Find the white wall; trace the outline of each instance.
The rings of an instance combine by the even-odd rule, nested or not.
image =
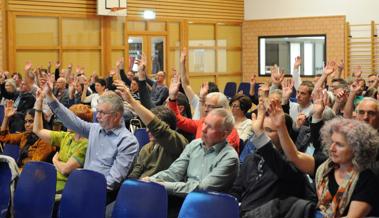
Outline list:
[[[372,20],[379,24],[379,0],[245,0],[245,20],[281,18],[303,17],[316,16],[321,16],[346,15],[346,21],[352,24],[369,24]]]

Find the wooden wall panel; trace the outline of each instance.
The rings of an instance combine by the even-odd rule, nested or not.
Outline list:
[[[5,55],[5,34],[4,27],[5,29],[4,14],[4,1],[0,1],[0,71],[2,70],[6,70],[4,68],[5,59],[4,61]]]
[[[221,22],[228,21],[242,21],[244,14],[244,0],[199,0],[195,1],[191,0],[147,0],[143,1],[137,0],[128,0],[128,15],[138,17],[147,9],[155,9],[158,18],[188,19],[195,20],[220,20]],[[57,1],[51,0],[8,0],[8,9],[14,11],[44,12],[55,13],[95,15],[97,2],[96,0],[61,0]]]

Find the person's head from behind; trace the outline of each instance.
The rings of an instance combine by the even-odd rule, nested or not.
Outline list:
[[[356,110],[356,119],[360,121],[363,121],[369,124],[374,128],[378,130],[379,130],[379,101],[373,98],[367,97],[366,97],[362,99],[362,101],[357,105]]]
[[[230,134],[234,127],[234,122],[235,124],[234,118],[230,111],[227,110],[222,108],[218,108],[213,110],[209,112],[204,121],[202,128],[202,140],[205,146],[209,148],[214,145],[225,141],[228,135]]]
[[[100,96],[96,109],[96,117],[100,126],[106,130],[108,130],[119,127],[121,124],[122,117],[124,112],[124,108],[123,101],[121,97],[115,93],[111,91],[107,91],[109,92],[104,93],[104,95]]]
[[[16,92],[17,88],[16,83],[13,79],[6,79],[5,82],[5,89],[8,93],[12,93]]]
[[[95,89],[98,94],[100,94],[104,93],[104,92],[106,88],[106,81],[104,79],[98,78],[97,80],[96,78],[95,85]]]
[[[353,167],[359,171],[369,168],[371,164],[376,158],[377,147],[379,143],[379,136],[376,130],[367,123],[352,119],[336,118],[329,121],[322,127],[320,133],[325,152],[328,154],[331,161],[341,167]]]
[[[93,113],[88,105],[80,104],[73,104],[69,109],[78,117],[83,120],[88,122],[92,122],[93,120]]]
[[[314,86],[312,82],[308,81],[303,81],[300,85],[297,91],[297,96],[296,94],[297,102],[301,107],[307,107],[311,102],[311,94],[314,88]]]
[[[222,93],[220,92],[214,92],[207,94],[205,101],[204,110],[206,116],[210,111],[212,111],[213,109],[220,108],[229,109],[229,105],[227,97]]]
[[[208,82],[208,93],[216,92],[220,92],[218,87],[216,83],[212,82]]]
[[[233,96],[229,103],[229,105],[231,108],[232,113],[235,118],[238,117],[244,117],[248,111],[252,106],[252,102],[251,99],[243,94],[235,94],[237,95]]]

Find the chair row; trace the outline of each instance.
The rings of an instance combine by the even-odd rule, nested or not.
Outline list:
[[[241,91],[243,92],[243,94],[248,96],[249,95],[250,87],[250,83],[244,82],[240,82],[240,83],[237,90],[237,84],[234,82],[227,82],[224,88],[224,93],[229,99],[231,98],[237,93]]]
[[[56,180],[56,172],[54,166],[48,163],[42,162],[29,162],[25,166],[19,178],[14,197],[14,214],[16,218],[22,217],[35,218],[49,218],[52,216],[54,203]],[[103,175],[93,171],[80,169],[71,173],[62,194],[62,197],[58,213],[58,217],[62,218],[81,217],[103,218],[105,214],[106,190],[106,182]],[[115,206],[113,210],[112,217],[116,218],[121,217],[150,217],[167,218],[168,198],[167,193],[164,187],[156,183],[136,180],[126,180],[122,185],[116,199]],[[238,201],[233,197],[227,194],[207,192],[192,192],[186,196],[178,217],[204,218],[207,217],[239,217]],[[0,162],[0,210],[1,212],[0,217],[5,217],[6,211],[9,205],[10,194],[9,191],[9,179],[7,182],[5,177],[10,177],[9,167]],[[7,200],[6,204],[2,203]]]

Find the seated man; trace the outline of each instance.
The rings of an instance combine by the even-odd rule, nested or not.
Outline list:
[[[228,136],[234,127],[234,119],[232,113],[224,109],[213,109],[207,116],[202,127],[202,138],[194,140],[186,146],[179,158],[174,161],[168,169],[160,172],[150,177],[143,178],[142,180],[156,182],[164,186],[170,195],[182,195],[196,190],[203,191],[213,191],[224,192],[229,190],[238,174],[239,168],[238,153],[230,146],[226,140]],[[169,208],[173,207],[169,199]],[[179,204],[174,206],[180,207]]]
[[[92,170],[101,173],[105,176],[107,183],[108,196],[107,203],[115,199],[119,187],[122,182],[126,178],[133,161],[138,151],[138,141],[124,126],[122,117],[124,110],[123,102],[120,96],[112,92],[108,92],[100,97],[96,109],[97,113],[96,117],[99,123],[89,123],[80,119],[73,113],[59,102],[52,93],[51,88],[51,84],[47,83],[43,89],[49,105],[52,110],[68,129],[72,130],[80,135],[89,139],[84,165],[84,169]]]
[[[159,106],[154,108],[150,111],[139,103],[138,101],[134,99],[131,93],[123,82],[117,79],[114,83],[117,88],[117,92],[129,103],[139,117],[149,130],[150,142],[141,149],[131,172],[128,177],[131,178],[140,178],[152,175],[168,168],[174,160],[178,158],[185,146],[188,142],[183,135],[180,134],[175,131],[176,127],[176,121],[175,114],[168,108],[164,106]]]

